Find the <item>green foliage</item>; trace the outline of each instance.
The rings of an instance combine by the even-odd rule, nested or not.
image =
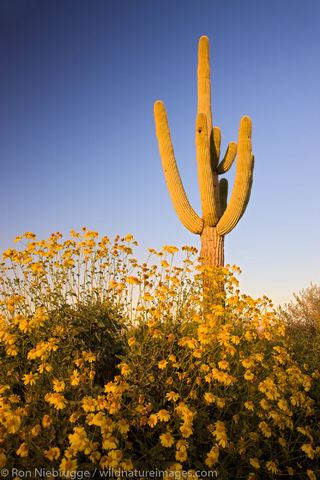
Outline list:
[[[79,352],[86,351],[94,352],[96,358],[95,363],[95,368],[97,373],[96,381],[102,386],[109,381],[112,380],[117,372],[116,366],[119,362],[119,356],[124,353],[124,340],[126,327],[124,323],[119,309],[108,301],[102,302],[98,299],[84,304],[81,303],[76,306],[66,304],[49,313],[49,323],[54,323],[61,328],[60,343],[63,347],[64,356],[62,362],[69,364],[71,359],[75,359],[78,356]]]

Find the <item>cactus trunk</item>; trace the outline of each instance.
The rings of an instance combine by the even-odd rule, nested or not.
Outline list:
[[[213,267],[218,265],[223,266],[224,264],[224,236],[219,235],[216,227],[212,227],[208,225],[205,225],[200,237],[201,243],[201,248],[200,255],[202,263],[205,266]]]

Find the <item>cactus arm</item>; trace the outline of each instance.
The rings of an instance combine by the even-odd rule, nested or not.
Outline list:
[[[186,195],[184,189],[175,159],[166,113],[164,105],[161,101],[157,101],[154,106],[154,112],[156,128],[156,134],[158,139],[160,154],[167,185],[174,208],[180,220],[187,229],[192,233],[201,234],[203,227],[203,221],[195,212],[190,205]]]
[[[226,209],[227,205],[228,187],[228,183],[227,179],[223,178],[219,181],[220,205],[222,215]]]
[[[251,121],[249,117],[246,116],[241,119],[239,130],[238,149],[238,155],[236,167],[236,175],[233,189],[230,200],[224,213],[217,224],[217,231],[219,235],[225,235],[231,231],[235,227],[245,210],[250,194],[252,182],[253,162],[253,156],[251,152]]]
[[[212,135],[212,122],[211,99],[211,93],[210,70],[209,47],[209,40],[207,36],[202,36],[199,41],[198,56],[198,68],[197,72],[198,80],[198,113],[204,113],[206,117],[207,123],[207,130],[208,134],[209,142],[212,143],[210,138]]]
[[[237,150],[237,145],[235,142],[231,142],[228,147],[226,153],[224,157],[218,166],[217,170],[218,174],[222,174],[227,172],[230,168],[231,167],[236,156]]]
[[[198,175],[202,209],[204,223],[210,226],[214,226],[218,223],[218,218],[215,200],[214,184],[213,175],[211,168],[210,148],[208,138],[206,117],[204,113],[198,113],[196,123],[196,141],[197,153]]]
[[[254,161],[254,156],[255,155],[251,154],[252,168],[251,174],[249,180],[249,186],[247,196],[246,198],[244,207],[243,212],[244,213],[248,204],[250,198],[252,183],[253,183],[253,179]]]

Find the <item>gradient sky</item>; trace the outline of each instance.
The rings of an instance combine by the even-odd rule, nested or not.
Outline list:
[[[177,218],[166,188],[154,127],[153,103],[160,98],[165,103],[179,170],[190,202],[197,213],[201,214],[197,174],[195,142],[197,43],[202,34],[209,36],[213,87],[213,124],[222,127],[222,151],[230,141],[236,140],[240,118],[248,114],[253,120],[254,181],[248,208],[237,226],[226,238],[225,254],[227,262],[241,266],[241,286],[243,291],[256,297],[266,293],[276,304],[289,301],[292,293],[319,281],[320,262],[319,149],[320,115],[319,86],[320,0],[271,0],[267,1],[245,0],[117,0],[0,0],[0,70],[1,202],[1,250],[11,247],[14,236],[31,230],[46,239],[53,231],[68,232],[83,226],[111,236],[132,233],[141,245],[138,254],[142,260],[148,247],[160,248],[165,244],[201,246],[199,237],[188,232]],[[231,189],[236,165],[227,175]]]

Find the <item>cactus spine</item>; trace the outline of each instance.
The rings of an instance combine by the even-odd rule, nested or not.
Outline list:
[[[198,110],[196,122],[196,142],[198,173],[202,212],[202,219],[197,215],[190,205],[183,186],[175,159],[165,108],[161,101],[157,101],[154,106],[156,130],[165,178],[172,202],[178,216],[184,226],[192,232],[200,235],[201,243],[201,249],[200,256],[205,266],[224,265],[224,236],[234,228],[245,211],[250,196],[254,159],[251,150],[251,119],[245,115],[241,120],[239,129],[238,146],[234,141],[229,144],[224,158],[220,161],[220,155],[221,133],[219,127],[212,127],[211,94],[209,50],[209,41],[206,36],[202,36],[199,41],[198,60]],[[219,182],[218,176],[227,172],[230,168],[237,154],[235,182],[229,202],[227,204],[228,183],[223,177]]]

